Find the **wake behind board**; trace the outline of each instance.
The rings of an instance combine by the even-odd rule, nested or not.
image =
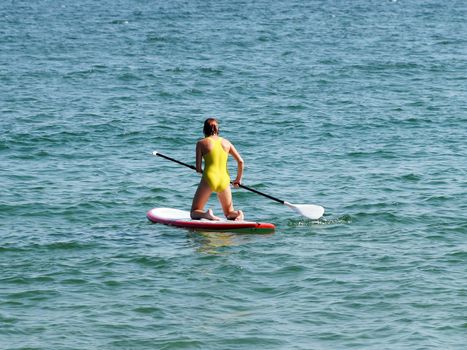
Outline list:
[[[250,233],[270,233],[274,231],[275,227],[272,223],[268,223],[245,221],[234,221],[223,219],[220,221],[213,221],[204,219],[198,220],[191,219],[190,212],[171,208],[154,208],[147,212],[147,217],[151,222],[196,230],[217,231],[224,231]]]

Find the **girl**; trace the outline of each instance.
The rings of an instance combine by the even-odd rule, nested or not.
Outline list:
[[[240,210],[234,210],[230,185],[230,178],[227,169],[227,160],[229,154],[233,156],[237,162],[237,176],[233,183],[234,187],[238,187],[241,182],[244,166],[243,160],[233,145],[227,139],[219,137],[219,128],[218,121],[212,117],[205,120],[203,129],[205,137],[196,143],[196,171],[203,174],[200,182],[194,197],[191,209],[191,219],[199,219],[220,220],[220,218],[214,215],[211,209],[204,211],[204,207],[208,200],[212,192],[216,192],[226,218],[230,220],[235,220],[239,221],[244,219],[244,213]],[[202,168],[202,161],[204,158],[204,171]]]

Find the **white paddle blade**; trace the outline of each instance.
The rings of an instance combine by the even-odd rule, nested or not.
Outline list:
[[[321,206],[317,205],[305,204],[293,204],[286,202],[284,204],[291,208],[301,215],[310,219],[315,220],[316,220],[322,217],[324,213],[325,209]]]
[[[155,156],[157,156],[158,152],[157,151],[153,151],[152,154]]]

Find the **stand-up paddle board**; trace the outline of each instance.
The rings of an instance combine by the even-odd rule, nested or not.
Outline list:
[[[270,233],[274,231],[275,227],[272,223],[255,222],[247,221],[234,221],[225,219],[221,219],[221,221],[214,221],[206,219],[196,220],[191,219],[190,212],[171,208],[154,208],[147,212],[147,218],[151,221],[157,223],[196,230],[217,231],[224,231],[249,233]]]

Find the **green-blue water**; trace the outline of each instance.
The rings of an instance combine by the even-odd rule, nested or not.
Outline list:
[[[465,1],[363,1],[142,1],[24,1],[2,0],[0,8],[0,349],[464,349],[467,341],[467,145],[467,6]],[[144,217],[147,210],[160,205],[188,210],[199,178],[192,171],[151,155],[154,149],[186,162],[194,163],[194,144],[202,135],[202,120],[213,115],[220,120],[222,134],[234,143],[246,162],[245,184],[294,203],[320,204],[326,208],[326,216],[317,222],[302,219],[286,207],[241,189],[234,192],[235,204],[245,211],[247,219],[274,222],[278,230],[272,235],[203,234],[152,224]],[[220,213],[215,197],[209,205]]]

